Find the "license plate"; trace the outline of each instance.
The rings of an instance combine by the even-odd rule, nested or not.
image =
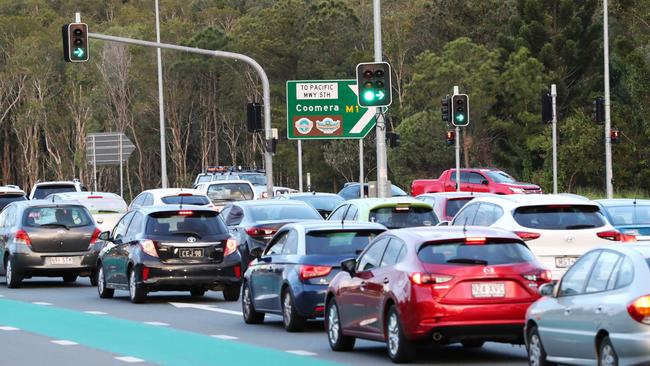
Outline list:
[[[571,266],[577,261],[578,257],[555,257],[555,266],[558,268],[567,268]]]
[[[204,252],[202,248],[182,248],[184,249],[179,249],[179,257],[186,258],[191,258],[202,257],[204,256]]]
[[[70,265],[75,264],[75,257],[46,257],[45,259],[45,263],[51,265]]]
[[[472,297],[477,298],[494,298],[505,297],[505,283],[472,283]]]

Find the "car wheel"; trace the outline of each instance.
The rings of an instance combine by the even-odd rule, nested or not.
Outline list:
[[[333,351],[348,351],[353,350],[356,338],[354,337],[343,335],[338,306],[334,298],[332,298],[327,305],[325,316],[325,327],[327,332],[329,344]]]
[[[64,282],[69,283],[76,282],[78,275],[74,274],[68,274],[70,275],[66,275],[62,276]]]
[[[391,306],[388,312],[386,323],[386,339],[389,356],[394,363],[410,363],[415,357],[415,347],[413,343],[408,340],[404,334],[395,306]]]
[[[94,271],[90,274],[89,279],[92,287],[93,286],[97,286],[98,284],[97,272],[95,271]]]
[[[618,357],[616,352],[608,336],[605,336],[601,341],[599,346],[598,361],[598,366],[618,366]]]
[[[114,294],[114,289],[108,288],[106,288],[105,274],[104,273],[103,266],[100,264],[98,272],[96,277],[97,279],[97,285],[98,293],[100,298],[112,298]]]
[[[143,303],[146,298],[146,291],[141,287],[137,285],[136,278],[136,273],[135,269],[131,269],[129,273],[129,291],[130,299],[132,303]]]
[[[19,288],[22,282],[22,278],[20,274],[16,272],[14,262],[10,256],[7,261],[5,270],[6,276],[6,283],[8,288]]]
[[[289,332],[300,332],[304,330],[306,323],[306,319],[302,317],[297,313],[294,300],[290,290],[286,288],[282,295],[282,308],[283,322],[285,329]]]
[[[194,289],[190,290],[191,297],[201,297],[205,295],[206,291],[205,289]]]
[[[229,285],[224,288],[223,292],[223,296],[225,300],[225,301],[232,302],[237,301],[239,298],[241,287],[240,285]]]
[[[468,348],[481,348],[484,344],[486,342],[479,340],[469,340],[467,341],[462,341],[461,343],[463,347]]]
[[[255,311],[254,305],[252,299],[251,291],[248,283],[244,283],[242,290],[242,311],[245,323],[248,324],[259,324],[264,321],[265,313]]]
[[[528,333],[528,338],[527,347],[529,366],[552,366],[556,364],[547,361],[547,355],[541,340],[537,327],[533,325]]]

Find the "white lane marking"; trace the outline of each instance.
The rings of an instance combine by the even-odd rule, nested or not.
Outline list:
[[[0,330],[5,331],[16,331],[21,329],[9,326],[0,326]]]
[[[190,308],[203,310],[222,313],[226,314],[239,316],[243,316],[243,313],[239,311],[235,311],[231,310],[218,308],[210,305],[184,303],[168,302],[173,306],[179,308]]]
[[[50,306],[54,304],[47,302],[46,302],[32,302],[32,304],[46,306]]]
[[[225,340],[234,340],[239,339],[238,337],[226,335],[211,335],[211,337],[220,339]]]
[[[78,343],[72,341],[66,340],[52,340],[51,343],[52,343],[64,346],[78,345]]]
[[[143,360],[135,357],[127,356],[124,356],[120,357],[115,357],[116,360],[122,361],[128,363],[135,363],[146,362]]]
[[[167,323],[155,321],[150,321],[152,322],[143,322],[146,324],[154,326],[169,326],[169,324]]]
[[[288,350],[285,352],[289,353],[302,356],[313,356],[318,355],[315,353],[302,350]]]
[[[86,311],[83,313],[94,315],[107,315],[108,313],[100,311]]]

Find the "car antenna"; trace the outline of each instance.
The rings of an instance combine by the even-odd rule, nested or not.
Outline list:
[[[466,228],[468,219],[468,217],[466,217],[463,225],[463,235],[466,236],[466,232],[467,232]]]

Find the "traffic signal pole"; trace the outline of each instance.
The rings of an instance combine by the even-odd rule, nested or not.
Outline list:
[[[604,78],[605,100],[605,156],[606,194],[608,199],[613,198],[613,174],[612,161],[611,138],[611,126],[610,103],[610,92],[609,69],[609,52],[608,29],[608,0],[603,0],[603,18],[604,26],[603,30],[604,66]]]
[[[551,87],[552,109],[552,149],[553,171],[553,193],[556,194],[558,193],[557,162],[557,116],[556,99],[557,95],[556,84],[552,84]]]
[[[460,186],[460,174],[461,176],[460,169],[460,127],[455,125],[455,148],[456,170],[456,191],[459,192],[461,191]],[[454,86],[453,91],[453,95],[460,94],[458,86]],[[453,111],[453,102],[450,107]]]
[[[378,107],[376,127],[376,144],[377,166],[377,197],[382,198],[389,197],[387,164],[386,136],[385,131],[386,124],[384,107]],[[380,0],[373,0],[374,39],[374,62],[383,62],[382,49],[381,22],[381,15]]]

